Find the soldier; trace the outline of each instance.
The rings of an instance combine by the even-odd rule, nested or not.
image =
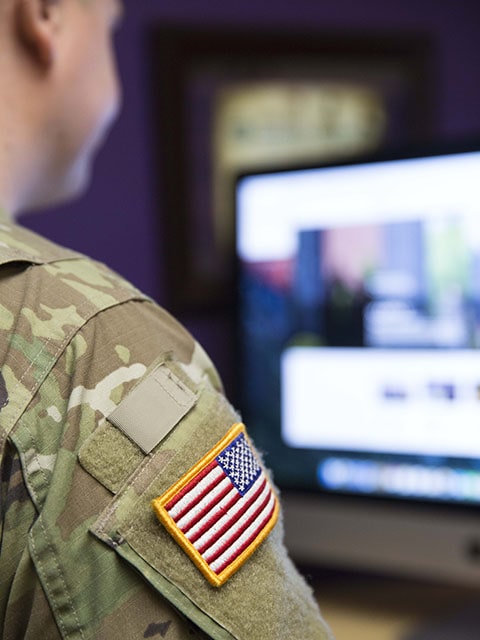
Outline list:
[[[331,637],[308,587],[295,570],[283,546],[278,497],[239,418],[222,394],[221,384],[208,357],[185,330],[161,308],[102,265],[53,244],[18,226],[13,220],[21,211],[58,202],[79,193],[87,185],[91,159],[118,109],[119,92],[110,37],[122,10],[117,0],[0,0],[0,471],[0,636],[4,639],[70,639],[201,638],[248,640],[319,640]]]

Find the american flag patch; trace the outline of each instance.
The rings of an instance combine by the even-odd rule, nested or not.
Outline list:
[[[233,426],[224,438],[175,484],[161,496],[152,501],[152,506],[160,521],[213,586],[221,586],[247,559],[258,547],[272,529],[278,517],[279,506],[275,493],[250,444],[243,423]]]

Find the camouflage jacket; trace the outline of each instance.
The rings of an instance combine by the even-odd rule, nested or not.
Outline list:
[[[0,635],[5,640],[59,639],[212,638],[220,640],[322,640],[330,637],[312,595],[292,565],[283,546],[281,519],[271,521],[244,557],[243,550],[221,585],[214,583],[221,570],[204,562],[180,530],[172,513],[190,485],[200,486],[203,475],[239,442],[246,442],[250,457],[256,455],[239,425],[240,419],[223,396],[216,372],[197,342],[163,310],[101,264],[57,246],[5,220],[0,228]]]

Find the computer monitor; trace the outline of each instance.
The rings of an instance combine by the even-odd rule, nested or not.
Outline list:
[[[438,580],[480,584],[480,146],[357,160],[340,164],[257,171],[240,176],[235,187],[236,221],[238,349],[238,394],[245,422],[284,496],[286,511],[286,540],[294,557],[301,562],[415,575]]]

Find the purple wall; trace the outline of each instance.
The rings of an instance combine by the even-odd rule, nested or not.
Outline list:
[[[58,241],[104,261],[162,303],[165,297],[164,267],[161,256],[161,214],[156,198],[157,189],[154,172],[144,46],[146,29],[154,24],[168,23],[197,25],[285,27],[365,33],[424,34],[432,40],[435,52],[434,67],[435,106],[433,133],[440,137],[462,137],[480,134],[480,3],[476,0],[363,0],[359,2],[347,0],[245,0],[237,3],[220,0],[125,0],[127,7],[125,23],[118,38],[120,67],[125,89],[124,110],[106,148],[98,158],[95,177],[89,192],[80,202],[52,211],[24,218],[24,224]],[[229,333],[223,329],[222,317],[182,317],[209,350],[227,379],[229,362],[224,356]]]

